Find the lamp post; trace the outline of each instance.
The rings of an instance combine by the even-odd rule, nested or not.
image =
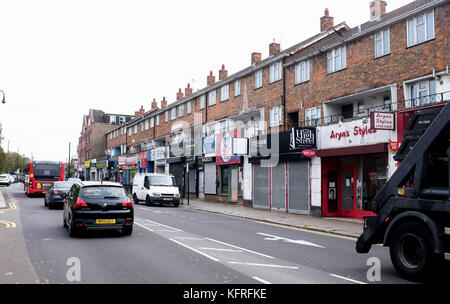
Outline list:
[[[0,90],[0,92],[1,92],[3,96],[2,99],[2,103],[5,104],[6,103],[5,94],[3,90]]]

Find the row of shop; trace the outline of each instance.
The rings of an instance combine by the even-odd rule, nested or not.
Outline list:
[[[170,146],[163,146],[129,156],[116,156],[106,160],[86,162],[80,172],[86,179],[106,179],[119,182],[129,186],[136,174],[146,172],[169,173],[174,175],[182,194],[195,198],[225,202],[234,202],[257,208],[293,213],[336,217],[343,216],[361,218],[370,213],[370,203],[376,193],[393,173],[397,165],[392,156],[398,147],[395,114],[385,116],[389,123],[376,127],[371,124],[371,118],[367,117],[337,124],[306,128],[296,127],[289,131],[244,139],[240,131],[232,131],[206,136],[196,143],[183,144],[184,155],[175,157]]]

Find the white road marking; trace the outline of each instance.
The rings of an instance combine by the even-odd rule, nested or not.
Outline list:
[[[197,249],[204,250],[218,251],[231,252],[236,252],[240,253],[244,252],[242,250],[232,249],[216,248],[204,247],[200,247]]]
[[[265,240],[269,240],[276,241],[280,240],[288,243],[292,243],[296,244],[309,246],[321,248],[325,248],[324,246],[318,245],[314,243],[302,240],[293,240],[286,238],[263,233],[256,233],[260,235],[267,236],[265,239]]]
[[[257,252],[240,247],[223,242],[209,238],[205,238],[208,240],[222,244],[228,246],[241,250],[248,252],[265,257],[272,259],[274,259],[274,257]]]
[[[157,232],[167,232],[176,233],[180,231],[177,231],[165,229],[160,229],[158,230],[154,230]]]
[[[175,239],[186,240],[204,240],[204,238],[188,237],[174,237]]]
[[[252,266],[269,267],[276,268],[293,269],[298,270],[298,267],[293,266],[289,266],[272,264],[251,263],[243,262],[234,262],[232,261],[227,263],[232,264],[234,264]]]
[[[211,256],[200,251],[196,249],[186,245],[173,239],[168,239],[182,246],[191,250],[208,258],[216,262],[219,262],[219,260]]]
[[[146,226],[136,222],[133,223],[151,232],[153,232],[153,230],[147,227]]]
[[[183,232],[184,231],[173,227],[172,227],[162,224],[146,219],[146,221],[147,221],[153,224],[157,224],[157,225],[165,227],[171,229],[175,230],[179,232]]]
[[[269,282],[258,277],[255,276],[253,277],[252,278],[264,284],[273,284]]]
[[[348,278],[334,274],[330,274],[331,276],[341,279],[349,281],[354,283],[361,284],[368,284],[363,282],[362,282]]]

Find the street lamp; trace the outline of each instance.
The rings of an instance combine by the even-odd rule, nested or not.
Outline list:
[[[2,99],[2,103],[5,104],[6,102],[5,98],[5,94],[3,90],[0,90],[0,92],[1,92],[3,96]]]

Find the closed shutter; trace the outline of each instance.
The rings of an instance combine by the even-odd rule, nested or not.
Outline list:
[[[297,162],[288,162],[288,179],[289,183],[288,194],[288,211],[291,213],[309,214],[309,161],[301,161]]]
[[[271,181],[272,189],[271,193],[272,195],[271,206],[271,210],[286,211],[286,164],[283,162],[279,162],[277,166],[272,168],[272,183]]]
[[[216,194],[216,177],[217,179],[216,170],[216,163],[205,163],[204,165],[205,179],[205,194]]]
[[[270,183],[269,176],[269,168],[261,167],[260,164],[255,164],[253,167],[254,172],[253,173],[253,207],[263,209],[269,209],[269,187]]]

